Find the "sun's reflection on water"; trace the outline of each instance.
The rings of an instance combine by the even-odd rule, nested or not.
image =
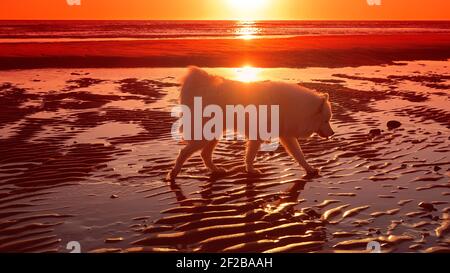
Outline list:
[[[235,31],[235,33],[240,39],[249,40],[256,38],[256,36],[262,31],[257,27],[256,26],[256,22],[254,21],[241,21],[237,22],[237,27]]]
[[[239,81],[246,82],[252,82],[256,81],[261,80],[260,76],[261,68],[256,68],[249,65],[247,65],[240,68],[238,68],[234,69],[234,79]]]

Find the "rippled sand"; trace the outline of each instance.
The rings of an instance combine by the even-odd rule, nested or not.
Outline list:
[[[226,176],[213,177],[208,174],[198,156],[190,159],[176,183],[169,184],[163,180],[178,152],[181,145],[171,138],[170,131],[173,120],[169,113],[178,96],[177,79],[184,69],[52,69],[4,71],[0,74],[0,252],[68,252],[65,245],[70,241],[79,241],[83,251],[100,252],[167,252],[188,251],[211,252],[342,252],[365,251],[367,243],[374,240],[380,242],[384,252],[448,252],[450,248],[449,228],[450,224],[450,141],[449,62],[424,62],[418,61],[385,66],[371,66],[343,69],[312,68],[302,69],[266,69],[258,71],[258,77],[300,83],[330,95],[335,114],[332,122],[337,135],[328,141],[315,137],[302,141],[308,161],[321,168],[321,178],[303,178],[303,172],[281,148],[275,152],[258,154],[256,165],[264,173],[260,176],[249,176],[243,172],[243,143],[238,141],[221,141],[214,156],[215,163],[231,170]],[[237,70],[216,68],[210,71],[232,78]],[[400,127],[389,130],[386,123],[391,120],[400,121]]]

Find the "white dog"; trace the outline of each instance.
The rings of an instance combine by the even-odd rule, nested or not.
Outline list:
[[[194,97],[201,97],[204,105],[218,105],[225,111],[226,105],[279,105],[279,140],[289,154],[304,168],[307,174],[314,175],[318,174],[318,170],[309,165],[306,161],[297,139],[306,138],[315,133],[324,138],[328,138],[334,134],[330,124],[332,113],[328,94],[321,94],[301,86],[294,84],[267,81],[263,82],[254,82],[248,83],[229,80],[222,77],[211,75],[198,67],[190,67],[188,73],[183,80],[180,98],[180,103],[192,109],[194,105]],[[201,150],[201,156],[206,167],[213,173],[226,172],[214,164],[212,158],[213,151],[219,139],[210,140],[202,139],[200,140],[187,140],[187,145],[180,151],[174,167],[167,176],[167,180],[174,180],[180,172],[183,165],[194,153]],[[263,141],[259,139],[253,140],[248,140],[245,159],[246,172],[251,173],[260,172],[253,167],[253,162]],[[248,127],[245,133],[247,137]]]

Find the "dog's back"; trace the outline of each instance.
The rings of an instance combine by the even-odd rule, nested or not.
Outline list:
[[[247,83],[236,81],[213,75],[198,67],[189,67],[188,72],[182,81],[182,87],[180,97],[180,103],[193,109],[194,96],[202,99],[203,106],[212,104],[220,106],[225,110],[225,105],[257,105],[280,105],[280,115],[285,116],[293,122],[310,118],[317,110],[322,100],[321,96],[317,92],[296,84],[281,82],[264,81]]]

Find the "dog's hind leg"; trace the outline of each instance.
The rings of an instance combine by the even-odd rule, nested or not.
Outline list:
[[[304,168],[307,173],[311,175],[315,175],[318,174],[318,170],[310,166],[307,162],[302,151],[297,139],[294,137],[280,137],[280,140],[282,144],[285,148],[288,153]]]
[[[213,152],[218,142],[218,140],[212,140],[207,143],[203,148],[202,153],[201,151],[201,156],[205,165],[211,172],[216,173],[225,173],[226,171],[225,169],[217,167],[213,162],[212,158]]]
[[[257,154],[258,150],[259,150],[262,143],[261,141],[255,140],[249,140],[247,143],[246,153],[245,158],[246,172],[253,174],[259,174],[260,172],[253,167],[253,163]]]
[[[199,140],[197,141],[189,141],[187,145],[180,152],[178,156],[174,167],[168,174],[166,178],[168,180],[174,180],[180,172],[183,165],[194,153],[200,150],[208,144],[208,142],[203,140]]]

